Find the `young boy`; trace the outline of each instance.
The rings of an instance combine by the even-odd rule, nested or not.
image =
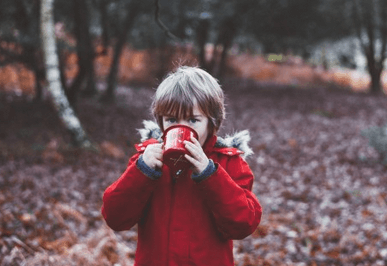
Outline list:
[[[158,87],[152,105],[152,112],[158,124],[148,121],[144,122],[146,129],[140,130],[142,137],[141,144],[136,145],[137,153],[130,159],[126,170],[119,179],[106,189],[103,198],[102,214],[108,225],[115,231],[128,230],[138,223],[138,241],[135,259],[135,266],[181,266],[190,265],[233,266],[233,246],[232,239],[242,239],[254,232],[260,222],[262,211],[261,205],[251,191],[254,178],[251,170],[246,162],[241,156],[252,154],[251,149],[246,145],[250,139],[248,131],[242,131],[234,136],[223,139],[215,136],[225,116],[223,92],[215,79],[205,71],[195,67],[181,67],[175,72],[170,74]],[[163,153],[162,132],[176,124],[189,126],[198,133],[198,139],[193,138],[189,141],[185,141],[185,148],[191,153],[185,157],[193,166],[177,176],[163,162]]]

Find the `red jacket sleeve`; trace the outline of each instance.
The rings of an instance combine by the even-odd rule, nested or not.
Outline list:
[[[117,181],[116,181],[105,190],[103,197],[103,203],[101,211],[104,218],[109,227],[116,231],[128,230],[138,222],[142,216],[143,212],[150,197],[158,181],[152,180],[141,172],[137,167],[136,164],[139,154],[136,154],[130,159],[126,170]]]
[[[217,170],[208,178],[197,184],[201,189],[203,196],[206,200],[208,206],[213,215],[217,227],[220,233],[227,239],[242,239],[254,232],[259,224],[261,219],[262,212],[262,208],[256,197],[251,191],[254,178],[252,171],[246,162],[239,156],[231,156],[227,164],[224,169],[220,164],[217,164]]]

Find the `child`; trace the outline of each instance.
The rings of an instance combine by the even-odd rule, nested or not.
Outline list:
[[[141,144],[136,145],[137,153],[130,159],[126,170],[119,179],[106,189],[103,198],[102,214],[108,225],[115,231],[128,230],[138,223],[138,241],[135,259],[135,266],[177,266],[194,265],[233,266],[233,239],[242,239],[254,232],[260,222],[262,209],[257,199],[251,191],[254,177],[252,171],[241,156],[253,153],[246,143],[250,140],[248,131],[244,131],[225,139],[215,136],[225,116],[223,92],[215,79],[205,71],[195,67],[180,67],[177,71],[169,75],[158,87],[152,105],[152,112],[158,125],[150,121],[143,122],[147,129],[140,130],[142,137]],[[186,125],[194,129],[198,134],[198,139],[193,138],[189,141],[185,141],[185,147],[191,155],[185,157],[193,166],[177,176],[163,162],[163,144],[161,138],[163,131],[176,124]]]

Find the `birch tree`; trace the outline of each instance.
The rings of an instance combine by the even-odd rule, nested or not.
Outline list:
[[[59,61],[56,49],[56,44],[53,13],[53,4],[54,0],[41,0],[41,33],[46,73],[46,77],[48,84],[48,91],[50,94],[55,108],[61,120],[66,128],[70,133],[76,146],[84,147],[91,147],[91,144],[87,137],[87,136],[73,110],[70,106],[69,102],[65,95],[60,79]]]

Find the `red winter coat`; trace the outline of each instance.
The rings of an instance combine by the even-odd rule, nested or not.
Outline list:
[[[242,239],[251,234],[257,227],[261,220],[262,209],[255,195],[251,192],[253,181],[253,174],[245,160],[240,157],[241,151],[234,148],[221,148],[213,147],[217,139],[215,135],[204,145],[204,150],[208,157],[213,160],[218,169],[206,179],[198,183],[194,182],[190,177],[190,172],[180,177],[174,182],[171,177],[167,166],[163,166],[161,179],[155,180],[150,179],[137,168],[136,161],[146,146],[157,141],[152,139],[136,146],[138,153],[131,158],[125,171],[119,179],[106,189],[103,198],[102,214],[108,225],[115,231],[128,230],[138,222],[138,241],[135,259],[135,266],[184,266],[188,265],[233,266],[233,246],[232,239]]]

